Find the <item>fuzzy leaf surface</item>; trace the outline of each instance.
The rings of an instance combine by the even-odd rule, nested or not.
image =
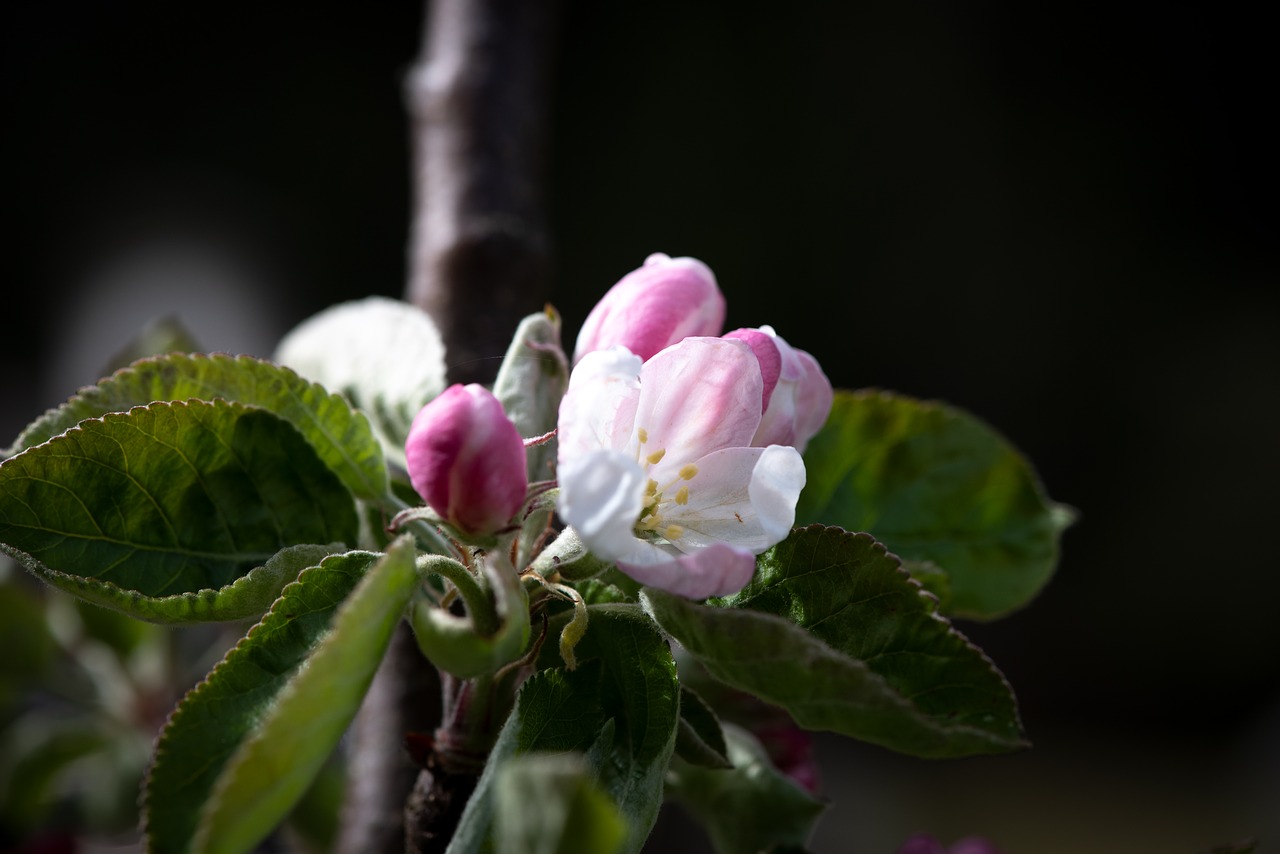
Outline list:
[[[294,807],[329,757],[357,711],[418,580],[413,541],[407,535],[394,542],[386,553],[370,568],[333,617],[331,629],[316,643],[304,666],[293,675],[225,765],[201,813],[193,848],[211,854],[241,854],[252,850]]]
[[[877,391],[838,392],[826,426],[811,442],[804,454],[808,479],[797,508],[797,525],[820,523],[870,533],[908,561],[931,561],[947,573],[950,598],[945,614],[981,619],[992,619],[1023,606],[1045,585],[1056,566],[1061,532],[1072,522],[1072,511],[1049,500],[1029,462],[992,428],[970,414],[948,406]]]
[[[803,727],[837,732],[924,758],[1006,752],[1025,746],[1012,690],[987,657],[936,613],[936,600],[902,569],[899,561],[869,535],[815,526],[797,531],[758,559],[757,579],[737,595],[703,606],[648,588],[643,598],[653,618],[718,680],[786,709]]]
[[[21,434],[10,452],[14,453],[42,443],[86,420],[158,401],[211,400],[219,399],[267,409],[292,424],[356,497],[377,502],[386,491],[387,473],[380,445],[375,438],[367,418],[341,397],[281,366],[247,356],[173,354],[143,359],[80,391],[68,401],[39,418]]]
[[[387,459],[404,467],[404,446],[411,424],[419,409],[445,389],[445,361],[443,340],[435,324],[424,310],[405,302],[376,296],[332,306],[302,322],[285,336],[275,352],[276,361],[342,395],[368,415]]]
[[[509,759],[532,751],[583,752],[596,783],[615,802],[629,829],[623,851],[638,852],[653,825],[662,801],[663,780],[674,746],[679,710],[679,687],[670,648],[643,613],[633,605],[591,606],[588,630],[575,650],[581,665],[573,671],[558,667],[539,671],[522,686],[515,708],[505,723],[448,851],[453,854],[494,850],[495,786],[502,767]]]
[[[223,588],[268,561],[282,549],[300,543],[355,542],[357,521],[351,494],[289,423],[264,410],[218,400],[210,403],[193,400],[186,403],[158,403],[86,421],[66,433],[0,464],[0,546],[39,577],[76,595],[89,586],[102,593],[104,584],[155,598]],[[112,594],[114,603],[124,603],[129,596]],[[77,579],[96,579],[96,585],[83,585]]]
[[[154,854],[175,854],[189,849],[202,807],[231,756],[253,732],[304,661],[330,629],[335,613],[379,557],[378,553],[359,551],[329,557],[287,586],[271,610],[178,705],[161,734],[144,790],[144,816],[148,850]]]

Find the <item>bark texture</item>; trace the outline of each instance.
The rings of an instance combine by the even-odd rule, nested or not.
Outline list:
[[[406,80],[406,95],[413,136],[415,198],[406,299],[428,311],[440,326],[445,342],[450,382],[490,382],[520,318],[543,307],[548,297],[550,255],[544,208],[544,177],[550,107],[550,81],[559,0],[436,0],[426,3],[424,53]],[[476,775],[446,772],[427,756],[425,771],[410,760],[403,744],[408,732],[431,733],[440,718],[439,682],[406,630],[402,631],[374,682],[353,730],[351,779],[338,851],[342,854],[397,854],[404,851],[443,851],[475,786]]]

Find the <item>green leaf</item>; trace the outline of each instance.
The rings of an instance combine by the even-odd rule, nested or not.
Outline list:
[[[289,369],[247,356],[211,355],[174,353],[139,361],[92,386],[85,387],[63,405],[46,413],[21,434],[8,455],[42,443],[86,420],[158,401],[205,400],[219,399],[267,409],[292,424],[356,497],[372,501],[380,501],[386,491],[387,475],[381,449],[364,414],[352,409],[346,399],[302,378]]]
[[[503,765],[496,781],[496,802],[497,850],[525,854],[608,854],[619,850],[626,837],[626,824],[613,802],[595,784],[583,757],[575,754],[551,754],[535,753],[512,758]]]
[[[301,323],[280,342],[274,360],[342,395],[368,414],[388,460],[404,468],[404,444],[411,424],[419,409],[445,389],[444,345],[437,327],[427,314],[413,305],[383,297],[372,297],[333,306]]]
[[[706,829],[718,854],[753,854],[788,846],[803,847],[825,805],[772,766],[763,747],[743,729],[730,725],[726,730],[728,756],[734,766],[729,770],[713,770],[681,762],[673,763],[668,786],[668,796],[686,808]]]
[[[464,679],[495,673],[500,668],[520,657],[528,645],[531,631],[528,597],[515,570],[507,559],[497,552],[478,560],[479,570],[486,582],[483,588],[477,587],[478,596],[493,598],[484,602],[487,620],[478,619],[468,600],[468,613],[461,617],[421,593],[410,603],[407,615],[420,650],[436,667]],[[448,557],[433,555],[420,562],[420,569],[427,574],[450,564],[457,568],[446,577],[464,582],[470,580],[470,571]],[[487,634],[480,629],[488,622],[497,622]]]
[[[689,763],[713,769],[727,769],[733,767],[727,756],[727,748],[720,721],[712,710],[691,688],[682,683],[680,693],[680,718],[675,749],[678,756]]]
[[[216,590],[209,588],[167,596],[148,596],[131,589],[123,589],[115,584],[46,569],[36,573],[85,601],[118,611],[136,619],[159,624],[179,624],[200,622],[233,621],[255,618],[267,611],[285,586],[296,579],[302,570],[316,565],[328,555],[346,550],[342,544],[335,543],[327,546],[304,544],[285,548],[235,581]]]
[[[200,853],[233,854],[250,851],[288,814],[320,770],[355,715],[418,581],[412,537],[404,536],[393,543],[387,553],[368,572],[334,617],[331,631],[321,639],[303,667],[291,679],[226,764],[201,812],[193,848]]]
[[[925,758],[1004,752],[1025,746],[1011,688],[989,660],[936,612],[936,601],[902,570],[898,561],[868,535],[814,526],[798,531],[758,559],[758,578],[740,593],[715,605],[699,605],[660,591],[645,589],[642,599],[658,623],[719,680],[786,709],[803,727],[837,732]]]
[[[944,614],[950,613],[950,605],[952,597],[950,585],[950,578],[946,571],[930,561],[911,561],[903,560],[902,566],[923,588],[935,596],[938,600],[938,610]]]
[[[202,350],[196,338],[177,316],[170,315],[150,320],[136,334],[111,356],[105,369],[108,373],[127,366],[140,359],[153,356],[175,352],[190,353]]]
[[[199,685],[189,692],[171,716],[156,745],[155,757],[144,788],[144,808],[149,851],[158,854],[184,852],[189,848],[200,811],[227,761],[263,718],[311,651],[329,632],[335,613],[379,555],[371,552],[352,552],[326,558],[317,567],[304,571],[295,582],[287,586],[271,610]]]
[[[41,578],[76,595],[92,590],[105,605],[126,605],[129,596],[109,591],[106,584],[153,598],[226,587],[285,548],[300,543],[354,542],[358,525],[351,495],[289,423],[264,410],[221,401],[157,404],[86,421],[68,432],[0,464],[0,547]]]
[[[560,317],[552,308],[523,318],[504,358],[494,384],[494,393],[522,437],[527,439],[541,437],[557,427],[559,406],[568,384],[569,364],[561,346]],[[527,472],[530,482],[554,480],[557,443],[554,437],[544,443],[527,448]]]
[[[493,850],[494,787],[501,768],[508,759],[533,751],[585,751],[589,767],[600,786],[616,803],[629,828],[624,851],[637,852],[652,828],[661,804],[663,780],[673,750],[678,716],[679,689],[670,648],[635,605],[600,605],[591,607],[589,629],[575,650],[581,665],[574,671],[556,667],[538,672],[523,685],[514,710],[504,725],[448,851],[455,853]]]
[[[981,421],[957,409],[876,391],[848,392],[838,392],[829,421],[804,452],[808,481],[797,508],[797,525],[820,523],[873,534],[907,561],[932,561],[949,575],[951,601],[945,613],[980,619],[994,618],[1025,605],[1046,583],[1057,564],[1059,536],[1072,520],[1072,511],[1049,500],[1029,464],[1006,440]]]

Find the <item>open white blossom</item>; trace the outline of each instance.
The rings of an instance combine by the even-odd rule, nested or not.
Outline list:
[[[749,345],[739,340],[694,337],[666,348],[645,362],[621,346],[586,354],[574,370],[559,415],[559,513],[596,555],[617,562],[620,569],[642,583],[692,598],[731,594],[746,585],[754,571],[754,557],[786,537],[794,521],[795,506],[806,479],[801,454],[790,446],[750,447],[762,419],[763,382],[760,366]]]

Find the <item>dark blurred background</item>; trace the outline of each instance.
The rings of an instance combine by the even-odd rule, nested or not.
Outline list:
[[[1280,852],[1280,647],[1272,617],[1280,586],[1274,539],[1280,464],[1280,313],[1274,179],[1275,56],[1261,15],[1222,5],[1190,7],[997,3],[778,3],[566,2],[555,88],[551,210],[556,269],[553,297],[572,334],[597,296],[652,251],[700,256],[716,271],[730,304],[729,327],[767,323],[819,358],[837,387],[877,386],[953,403],[984,417],[1034,460],[1052,497],[1081,509],[1055,580],[1029,608],[999,623],[961,627],[993,656],[1017,690],[1034,750],[1018,756],[933,764],[834,739],[821,742],[832,807],[812,845],[818,851],[890,852],[909,833],[984,834],[1008,852],[1193,852],[1253,834]],[[409,148],[400,83],[419,46],[419,6],[125,3],[20,4],[0,12],[6,198],[0,350],[0,443],[88,381],[146,321],[176,313],[205,348],[267,354],[291,325],[334,301],[402,292],[409,213]]]

